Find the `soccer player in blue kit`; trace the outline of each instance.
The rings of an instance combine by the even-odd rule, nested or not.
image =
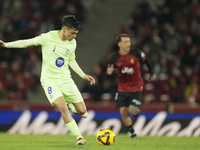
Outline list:
[[[40,81],[43,88],[48,99],[52,106],[54,105],[58,107],[61,113],[64,122],[71,132],[76,136],[77,140],[76,145],[85,145],[86,141],[81,134],[75,121],[70,114],[68,107],[70,108],[72,112],[80,115],[81,117],[86,118],[88,116],[86,107],[83,99],[79,91],[72,78],[70,73],[69,66],[81,77],[86,80],[88,80],[91,84],[95,84],[95,81],[93,77],[84,73],[77,63],[75,59],[76,42],[75,38],[81,27],[80,23],[77,20],[74,15],[69,15],[63,17],[62,24],[62,29],[60,30],[51,31],[47,33],[42,34],[34,38],[5,43],[0,39],[0,46],[8,48],[24,48],[32,46],[36,46],[40,45],[42,48],[42,66],[41,77]]]

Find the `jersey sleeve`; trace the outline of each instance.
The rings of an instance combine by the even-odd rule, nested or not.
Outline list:
[[[146,64],[150,72],[150,75],[153,75],[154,74],[153,67],[151,61],[144,52],[143,52],[139,50],[136,52],[138,52],[138,56],[137,56],[140,61]]]
[[[36,46],[40,45],[44,45],[48,40],[47,39],[48,34],[44,33],[34,38],[33,39],[34,45]]]
[[[115,65],[114,53],[113,53],[109,56],[108,60],[109,58],[109,62],[107,66],[108,67],[110,67],[113,63],[114,67]]]
[[[77,60],[73,60],[69,62],[70,67],[81,77],[83,78],[86,74],[85,74],[79,66],[77,62],[75,61]]]
[[[146,54],[140,50],[137,49],[137,58],[142,62],[144,62],[146,59]]]
[[[69,61],[71,61],[75,59],[76,58],[75,55],[75,51],[73,51],[70,56],[69,59]]]
[[[75,54],[76,46],[77,48],[76,42],[75,40],[75,45],[73,51],[70,55],[69,60],[70,61],[74,60],[76,58]]]
[[[5,47],[10,48],[24,48],[29,47],[34,45],[33,41],[33,37],[32,39],[20,40],[12,42],[5,43]]]

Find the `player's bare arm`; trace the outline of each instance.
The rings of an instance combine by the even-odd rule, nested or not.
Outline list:
[[[0,41],[0,45],[1,47],[5,47],[5,43],[1,40]]]
[[[110,75],[112,74],[115,69],[114,70],[114,65],[112,63],[111,67],[108,67],[107,70],[107,74]]]
[[[95,84],[95,80],[92,76],[88,75],[86,75],[82,78],[90,82],[91,85]]]

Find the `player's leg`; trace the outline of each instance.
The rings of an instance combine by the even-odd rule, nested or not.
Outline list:
[[[57,98],[53,103],[56,107],[57,106],[61,113],[64,123],[66,124],[72,121],[73,121],[73,119],[69,112],[68,108],[63,97],[61,96]]]
[[[128,109],[129,109],[129,113],[133,116],[132,119],[132,125],[131,126],[127,126],[128,129],[131,134],[131,136],[129,137],[133,138],[137,138],[137,136],[133,127],[133,125],[137,119],[139,114],[140,110],[137,106],[131,105],[130,105]]]
[[[129,107],[129,113],[133,116],[133,120],[137,120],[140,110],[137,106],[131,105]]]
[[[75,121],[71,116],[69,112],[68,108],[65,101],[63,97],[62,96],[58,98],[52,103],[58,107],[60,111],[64,122],[70,131],[75,135],[77,139],[77,143],[75,144],[80,145],[85,145],[86,143],[86,141],[85,141],[80,133],[80,132],[77,125]]]
[[[142,92],[132,92],[134,93],[129,93],[129,105],[128,112],[133,116],[132,119],[133,121],[131,126],[127,127],[131,134],[131,138],[137,138],[137,136],[134,130],[133,125],[137,119],[140,111],[141,102]]]
[[[77,114],[84,118],[87,118],[88,116],[88,115],[85,103],[84,102],[84,101],[75,103],[71,104],[68,104],[68,106],[72,111],[72,112]]]
[[[141,102],[142,92],[132,92],[134,93],[130,93],[130,99],[129,97],[130,102],[129,109],[129,113],[133,116],[133,120],[136,120],[139,114],[140,110]]]
[[[88,116],[86,106],[83,99],[81,94],[77,87],[74,83],[73,80],[71,82],[64,84],[65,89],[63,90],[65,99],[66,99],[66,102],[68,106],[71,110],[72,112],[77,114],[84,118],[88,118],[86,117]]]
[[[79,144],[85,145],[85,141],[80,133],[79,129],[78,128],[76,123],[70,114],[68,108],[64,99],[62,95],[63,95],[61,91],[59,86],[58,86],[54,83],[51,84],[49,81],[48,85],[43,85],[43,88],[48,99],[52,106],[56,105],[59,109],[60,111],[64,122],[69,129],[76,137],[78,141],[77,140],[77,144],[81,145]]]
[[[120,108],[120,113],[122,117],[122,120],[124,124],[128,130],[130,134],[131,139],[132,138],[137,138],[137,136],[133,127],[133,122],[131,118],[130,118],[128,114],[129,114],[129,110],[128,112],[129,108],[127,107],[120,107],[119,110]]]
[[[116,103],[116,107],[119,108],[122,119],[122,121],[130,133],[131,134],[131,138],[136,138],[136,136],[135,132],[133,128],[133,124],[132,120],[129,116],[129,104],[130,104],[127,93],[121,92],[117,92],[115,97]]]
[[[128,114],[129,114],[128,109],[128,107],[121,107],[119,108],[122,119],[123,122],[126,127],[132,125],[132,121]]]

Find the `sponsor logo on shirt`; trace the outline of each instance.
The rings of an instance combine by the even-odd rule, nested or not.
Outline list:
[[[66,55],[69,55],[70,54],[70,50],[67,49],[66,51]]]
[[[55,63],[57,67],[62,67],[64,64],[64,59],[61,57],[60,57],[56,59]]]
[[[123,75],[125,73],[129,74],[133,74],[134,72],[133,68],[126,67],[125,66],[122,70]]]

